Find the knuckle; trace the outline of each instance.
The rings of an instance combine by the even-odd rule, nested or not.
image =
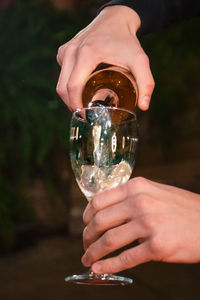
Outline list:
[[[115,241],[116,237],[112,232],[113,231],[108,231],[104,234],[103,239],[103,244],[106,249],[110,250],[115,245]]]
[[[57,63],[61,66],[62,62],[61,63],[61,58],[59,53],[57,53],[56,59]]]
[[[145,52],[143,52],[143,55],[142,53],[141,58],[144,62],[145,63],[149,65],[150,63],[150,62],[149,58]]]
[[[149,58],[145,52],[143,55],[143,60],[146,64],[150,65],[150,61]]]
[[[83,237],[84,242],[85,241],[88,241],[90,236],[89,237],[89,232],[87,227],[85,227],[83,231],[83,235],[82,233]]]
[[[63,45],[59,47],[57,53],[57,59],[58,61],[58,57],[59,59],[62,54],[64,45],[63,47]]]
[[[84,211],[83,214],[82,218],[84,223],[84,224],[88,224],[88,217],[86,211]]]
[[[57,57],[56,55],[57,62],[61,65],[62,65],[62,61],[65,54],[66,48],[66,44],[65,44],[63,45],[62,45],[58,48],[57,53]]]
[[[139,51],[138,51],[137,55],[137,59],[141,60],[139,61],[147,65],[151,64],[150,63],[149,58],[146,53],[142,50],[141,50]]]
[[[155,81],[153,77],[152,78],[151,82],[151,86],[154,90],[155,86]]]
[[[146,84],[146,90],[150,92],[150,93],[154,90],[155,86],[155,82],[153,78],[153,76]]]
[[[140,222],[142,226],[143,227],[149,232],[153,233],[156,227],[157,221],[156,223],[155,217],[149,214],[146,214],[140,217]]]
[[[62,56],[66,54],[68,51],[69,53],[74,51],[77,47],[78,46],[74,43],[72,42],[68,42],[64,44],[59,47],[57,53],[58,56]]]
[[[59,84],[57,84],[56,89],[57,94],[62,98],[64,95],[65,97],[66,91],[60,84]]]
[[[123,267],[125,269],[130,268],[132,264],[132,258],[130,254],[131,253],[129,253],[125,251],[121,253],[119,257],[120,261],[120,263]]]
[[[100,203],[96,197],[94,197],[91,202],[91,205],[94,212],[97,212],[100,208]]]
[[[165,250],[164,247],[164,245],[163,240],[161,236],[157,234],[157,235],[152,236],[152,237],[149,242],[149,245],[150,251],[152,255],[153,259],[160,260],[161,260],[161,256],[162,258]]]
[[[77,89],[78,85],[73,81],[75,80],[71,80],[69,79],[67,86],[67,91],[68,89],[69,93],[73,93],[72,94],[77,91]]]
[[[140,176],[138,177],[133,178],[135,179],[135,184],[139,185],[139,186],[143,187],[143,185],[147,183],[147,179],[146,179],[143,177]]]
[[[98,212],[95,216],[93,222],[93,226],[94,230],[98,231],[96,232],[101,231],[102,225],[104,224],[104,220],[103,215],[101,212]]]
[[[131,192],[131,188],[129,184],[130,184],[130,181],[127,182],[118,186],[117,188],[119,188],[121,193],[126,197],[128,197],[128,196]]]
[[[70,53],[74,52],[77,48],[77,44],[75,42],[71,42],[67,44],[66,43],[65,51],[66,53],[66,51]]]
[[[56,92],[59,94],[61,89],[59,84],[57,84],[56,88]]]
[[[93,245],[90,245],[87,250],[87,255],[89,258],[90,262],[92,262],[96,260],[95,255],[95,248],[94,250]]]
[[[87,231],[86,227],[85,227],[82,233],[82,236],[84,240],[86,239],[87,235]]]
[[[137,192],[142,192],[144,188],[144,186],[148,184],[148,181],[143,177],[137,177],[133,178],[130,182],[131,186],[130,188]]]
[[[148,210],[148,198],[147,200],[148,196],[144,193],[140,193],[136,195],[132,201],[133,202],[133,206],[138,210],[141,212],[146,212],[144,211]]]

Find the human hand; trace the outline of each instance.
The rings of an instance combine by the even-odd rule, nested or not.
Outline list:
[[[140,19],[136,12],[128,7],[118,5],[104,8],[100,13],[86,28],[81,31],[71,40],[59,48],[57,56],[57,60],[61,67],[61,70],[57,85],[57,92],[70,109],[73,110],[82,107],[81,95],[84,84],[91,73],[100,63],[106,63],[111,65],[115,65],[123,67],[129,70],[134,76],[137,82],[139,92],[138,107],[143,110],[148,110],[150,100],[154,87],[154,81],[151,72],[148,58],[141,46],[137,38],[136,33],[140,25]]]
[[[200,262],[200,195],[178,188],[158,183],[142,178],[134,178],[125,184],[111,190],[98,194],[94,198],[88,205],[83,216],[86,227],[83,233],[84,248],[86,252],[82,258],[82,263],[86,266],[90,266],[95,273],[113,273],[121,271],[149,261],[160,261],[174,263],[193,263]],[[138,245],[123,251],[118,255],[113,257],[100,260],[101,258],[114,251],[133,242],[138,241]]]

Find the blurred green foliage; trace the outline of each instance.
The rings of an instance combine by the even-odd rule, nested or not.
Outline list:
[[[86,6],[76,13],[56,12],[52,7],[35,0],[23,1],[17,0],[7,8],[0,11],[0,47],[1,51],[0,62],[0,142],[0,244],[13,245],[15,234],[15,227],[30,222],[34,222],[35,218],[27,203],[24,191],[27,185],[31,185],[32,180],[36,177],[43,178],[51,190],[53,198],[59,192],[55,181],[56,176],[51,157],[56,147],[65,147],[66,151],[68,134],[69,115],[65,106],[56,94],[55,89],[59,71],[56,61],[57,48],[72,37],[88,22],[90,17]]]
[[[62,12],[56,12],[52,7],[35,0],[16,0],[8,8],[0,10],[0,47],[1,51],[0,60],[0,211],[0,244],[12,247],[15,237],[15,226],[36,222],[35,217],[28,204],[26,197],[25,190],[35,178],[41,178],[46,181],[53,197],[59,193],[56,177],[56,172],[52,162],[52,157],[56,152],[56,148],[62,148],[67,151],[69,115],[65,106],[56,94],[55,89],[59,71],[56,61],[57,48],[71,38],[91,20],[89,4],[70,13]],[[156,87],[149,112],[144,114],[149,118],[151,126],[149,134],[149,141],[162,144],[164,149],[173,148],[178,139],[199,135],[200,115],[199,89],[200,81],[199,73],[200,67],[199,53],[200,39],[199,35],[200,27],[199,19],[194,19],[142,38],[142,44],[150,58],[152,70],[155,77]]]
[[[181,141],[193,138],[199,138],[200,134],[200,82],[199,69],[200,71],[200,34],[200,18],[194,18],[189,20],[173,25],[156,33],[146,36],[141,39],[142,45],[150,59],[150,63],[156,84],[148,114],[150,122],[151,132],[149,135],[149,140],[154,143],[162,145],[166,158],[173,156],[173,152],[177,144]]]

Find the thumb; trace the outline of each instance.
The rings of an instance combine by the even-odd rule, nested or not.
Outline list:
[[[154,89],[155,83],[151,71],[150,67],[149,60],[146,54],[144,52],[134,57],[134,58],[131,65],[129,67],[136,80],[138,87],[139,92],[138,103],[138,107],[142,110],[147,110],[149,107],[150,102],[152,94]]]

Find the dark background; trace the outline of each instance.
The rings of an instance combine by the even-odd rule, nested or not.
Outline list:
[[[149,263],[122,273],[133,277],[135,282],[133,286],[128,288],[116,287],[81,287],[65,284],[63,279],[65,275],[82,271],[80,260],[82,249],[81,233],[83,225],[81,217],[86,201],[80,192],[72,174],[68,154],[69,121],[71,116],[66,107],[56,94],[55,89],[59,71],[56,61],[57,48],[71,38],[92,20],[98,8],[104,1],[30,0],[0,0],[0,299],[10,300],[55,299],[96,299],[112,297],[116,299],[180,299],[199,299],[199,265],[178,265],[155,263]],[[200,143],[199,139],[200,129],[200,78],[199,74],[200,24],[198,17],[141,38],[141,42],[150,59],[152,70],[156,84],[149,112],[138,112],[140,142],[138,148],[136,166],[132,176],[143,176],[153,180],[185,188],[200,193]]]

